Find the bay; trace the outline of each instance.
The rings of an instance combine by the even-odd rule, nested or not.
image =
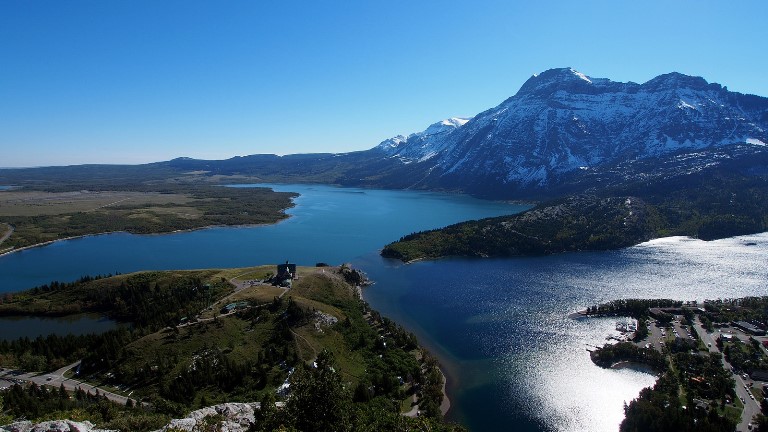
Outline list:
[[[623,404],[636,397],[640,390],[656,382],[653,375],[634,369],[607,370],[596,367],[590,360],[587,348],[604,345],[608,336],[618,336],[613,318],[569,319],[568,314],[584,307],[619,298],[671,298],[683,300],[697,300],[767,295],[768,234],[763,234],[706,242],[684,238],[659,239],[620,251],[571,253],[544,257],[505,259],[447,259],[406,265],[371,255],[362,265],[377,283],[364,291],[365,298],[374,308],[414,331],[440,359],[449,376],[449,390],[453,404],[449,417],[466,425],[473,431],[511,430],[516,431],[616,431],[623,417]]]

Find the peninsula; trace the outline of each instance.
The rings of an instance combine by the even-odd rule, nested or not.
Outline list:
[[[402,427],[424,427],[440,431],[460,431],[461,427],[442,422],[443,378],[435,358],[417,344],[415,336],[370,308],[359,296],[360,285],[366,283],[365,275],[347,265],[308,267],[284,265],[234,269],[150,272],[101,277],[87,277],[73,283],[54,283],[2,298],[0,315],[67,316],[90,311],[130,325],[100,334],[0,341],[0,353],[3,369],[1,378],[17,383],[5,393],[3,412],[6,423],[13,418],[88,420],[101,428],[137,431],[154,430],[198,408],[227,403],[260,403],[251,430],[274,430],[281,425],[306,430],[363,430],[374,425],[376,430],[398,430]],[[222,420],[213,409],[208,422]]]
[[[293,206],[292,200],[297,194],[275,192],[266,188],[252,188],[244,189],[225,187],[226,182],[219,183],[200,180],[199,173],[170,173],[152,165],[128,167],[80,167],[76,170],[45,168],[15,171],[10,169],[2,181],[14,183],[15,188],[0,191],[0,254],[68,238],[121,231],[137,234],[155,234],[225,225],[230,226],[274,223],[286,218],[284,211]],[[71,171],[84,172],[84,178],[72,177]]]

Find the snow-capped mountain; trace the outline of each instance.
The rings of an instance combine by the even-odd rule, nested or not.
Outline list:
[[[189,171],[205,171],[214,174],[255,176],[263,180],[332,183],[341,185],[401,189],[405,188],[459,191],[489,198],[513,198],[550,197],[609,187],[624,187],[638,182],[681,178],[703,170],[722,169],[740,175],[768,175],[768,98],[731,92],[719,84],[709,83],[702,78],[673,73],[658,76],[643,84],[615,82],[604,78],[593,78],[569,68],[547,70],[528,79],[516,94],[500,104],[469,119],[453,118],[437,122],[421,132],[391,138],[368,150],[343,154],[257,155],[238,157],[223,161],[173,160],[169,166]]]
[[[425,130],[421,132],[413,133],[407,136],[399,135],[384,141],[378,147],[390,156],[395,156],[400,159],[403,163],[409,163],[414,161],[423,162],[436,156],[444,150],[447,143],[446,136],[469,121],[469,119],[454,117],[432,124]]]
[[[643,84],[614,82],[604,78],[592,78],[570,68],[548,70],[530,78],[513,97],[469,120],[451,119],[431,125],[427,130],[404,137],[400,136],[384,141],[377,148],[404,164],[419,162],[428,177],[422,180],[423,184],[474,191],[481,187],[504,188],[545,188],[569,173],[599,169],[631,161],[662,157],[683,152],[712,150],[736,144],[762,145],[768,141],[768,98],[731,92],[720,85],[707,83],[703,78],[674,73],[659,76]]]

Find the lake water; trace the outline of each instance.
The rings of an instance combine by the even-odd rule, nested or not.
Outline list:
[[[652,385],[656,378],[651,375],[629,369],[605,370],[592,365],[586,348],[603,345],[608,335],[617,335],[614,319],[568,319],[568,314],[584,307],[617,298],[674,298],[684,300],[698,300],[768,294],[768,233],[710,242],[678,238],[661,239],[621,251],[594,253],[574,253],[544,257],[509,259],[451,259],[407,265],[389,261],[384,265],[375,265],[376,257],[360,266],[370,269],[371,278],[382,281],[364,291],[365,298],[378,310],[415,331],[441,359],[453,381],[448,381],[456,404],[449,416],[477,431],[509,430],[530,431],[616,431],[623,416],[622,403],[636,397],[641,388]]]
[[[768,235],[764,234],[707,243],[679,238],[664,239],[616,252],[567,254],[545,257],[510,259],[450,259],[406,265],[379,257],[379,247],[405,234],[464,220],[519,211],[521,207],[448,195],[414,192],[341,189],[323,186],[281,185],[274,189],[301,193],[290,219],[272,226],[244,228],[220,228],[162,236],[105,235],[68,241],[0,257],[0,290],[13,291],[55,279],[71,280],[86,274],[126,272],[142,269],[179,269],[246,266],[290,260],[302,264],[351,262],[377,282],[364,290],[364,297],[378,310],[409,328],[440,358],[449,377],[448,385],[453,405],[448,417],[466,424],[473,431],[519,430],[615,431],[623,415],[622,406],[655,380],[652,375],[631,369],[603,370],[591,364],[586,347],[603,344],[606,336],[615,333],[613,319],[568,320],[567,315],[579,308],[616,298],[637,297],[668,297],[688,300],[766,294]]]
[[[117,328],[118,324],[115,321],[98,316],[83,314],[62,318],[28,317],[8,317],[0,318],[0,340],[14,339],[22,337],[27,337],[33,340],[36,336],[51,334],[64,335],[69,334],[82,335],[92,333],[102,333]]]
[[[221,227],[169,235],[133,235],[125,233],[86,237],[54,243],[44,247],[28,249],[0,257],[0,292],[17,291],[48,283],[53,280],[68,281],[87,275],[125,273],[141,270],[149,270],[241,267],[289,261],[302,265],[314,265],[319,262],[334,264],[349,262],[362,255],[377,251],[386,244],[412,232],[436,228],[465,220],[519,212],[529,206],[485,201],[465,196],[423,192],[386,191],[307,185],[267,185],[279,191],[293,191],[301,194],[295,201],[296,206],[286,211],[292,217],[277,224],[257,227]]]

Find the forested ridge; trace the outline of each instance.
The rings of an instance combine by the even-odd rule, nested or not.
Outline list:
[[[712,178],[696,176],[662,182],[601,191],[599,195],[577,195],[543,203],[521,214],[464,222],[439,229],[410,234],[384,247],[382,256],[408,261],[449,256],[513,256],[538,255],[585,250],[609,250],[631,246],[654,238],[677,235],[683,235],[708,240],[768,230],[768,183],[762,177],[744,177],[725,175]]]

